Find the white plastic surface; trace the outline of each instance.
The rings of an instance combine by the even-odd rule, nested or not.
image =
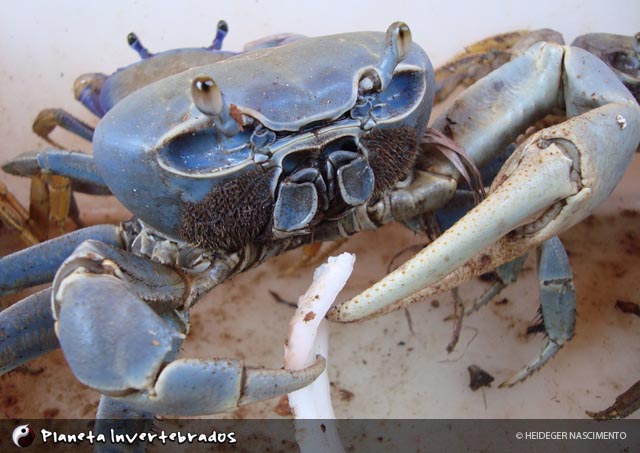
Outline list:
[[[544,338],[524,336],[525,329],[535,317],[538,306],[532,259],[527,263],[523,280],[504,292],[509,303],[490,306],[465,320],[457,349],[449,356],[445,351],[453,326],[442,319],[452,312],[450,295],[437,296],[438,304],[429,301],[377,320],[351,325],[334,325],[331,337],[331,371],[337,417],[456,418],[584,418],[584,411],[602,409],[640,377],[640,319],[612,308],[618,299],[640,302],[638,163],[634,162],[621,187],[593,220],[578,226],[564,236],[574,268],[578,298],[578,318],[575,339],[544,369],[524,383],[509,389],[490,388],[471,392],[466,367],[475,363],[495,376],[498,384],[539,352]],[[350,2],[340,1],[301,2],[291,1],[178,2],[172,1],[106,2],[36,1],[3,3],[0,26],[0,159],[45,146],[29,129],[40,109],[59,106],[95,124],[96,120],[73,99],[72,87],[75,77],[84,72],[112,71],[139,58],[126,44],[126,34],[134,30],[151,52],[177,47],[209,45],[217,21],[223,17],[231,27],[224,49],[240,49],[243,43],[265,35],[286,31],[315,35],[367,29],[383,31],[394,20],[403,19],[412,27],[413,39],[425,48],[437,66],[468,44],[493,34],[521,28],[552,27],[564,33],[568,42],[579,34],[598,31],[632,34],[639,30],[640,1],[619,1],[541,0],[534,2],[495,1],[487,2],[383,1]],[[185,345],[184,356],[242,358],[252,365],[282,366],[282,348],[293,309],[273,301],[267,290],[272,289],[288,300],[296,300],[311,280],[312,267],[284,278],[280,273],[302,257],[298,250],[232,280],[203,300],[194,311],[191,334]],[[48,417],[69,418],[94,416],[99,395],[77,383],[59,351],[31,363],[30,372],[20,371],[0,380],[1,417],[28,418]],[[383,275],[395,252],[424,241],[396,225],[352,238],[339,250],[357,253],[356,269],[342,297],[352,296]],[[233,416],[247,418],[276,417],[277,399],[238,410]],[[28,182],[2,174],[1,179],[26,202]],[[60,132],[55,137],[60,141],[89,151],[89,145]],[[478,294],[487,284],[475,283],[460,292],[467,300]],[[84,208],[100,212],[102,201],[84,199]]]

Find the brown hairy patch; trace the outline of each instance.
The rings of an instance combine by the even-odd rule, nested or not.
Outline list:
[[[230,251],[237,251],[246,244],[256,239],[270,223],[273,214],[274,202],[270,189],[271,173],[257,170],[249,172],[216,187],[200,202],[186,204],[182,215],[180,231],[183,239],[200,247],[214,250],[219,249]]]
[[[369,163],[375,175],[375,181],[374,190],[376,194],[380,194],[391,187],[402,178],[413,165],[417,156],[419,144],[415,129],[405,127],[394,129],[378,129],[374,130],[359,142],[369,150]]]

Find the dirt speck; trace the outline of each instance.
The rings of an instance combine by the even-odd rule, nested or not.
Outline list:
[[[283,395],[279,400],[277,404],[274,408],[274,412],[278,415],[282,417],[287,417],[292,416],[292,414],[287,395]]]
[[[640,317],[640,305],[636,303],[628,301],[621,300],[617,300],[615,306],[616,308],[620,310],[624,313],[633,314]]]
[[[469,387],[474,391],[482,387],[486,386],[488,387],[494,381],[494,377],[476,365],[470,365],[468,369],[470,377],[470,382]]]
[[[58,408],[47,408],[49,409],[45,409],[42,414],[43,418],[49,419],[54,418],[58,415],[59,415],[60,411]]]
[[[7,408],[15,406],[18,402],[18,398],[16,396],[12,395],[6,395],[1,403]]]
[[[356,395],[352,392],[348,390],[344,389],[339,389],[340,399],[343,401],[348,402],[352,400],[355,396]]]

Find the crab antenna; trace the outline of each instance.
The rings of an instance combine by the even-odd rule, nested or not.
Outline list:
[[[145,59],[150,57],[153,55],[148,50],[141,42],[138,37],[135,33],[132,32],[128,34],[127,39],[129,46],[133,49],[139,54],[140,58]]]
[[[228,26],[227,21],[221,20],[217,24],[217,28],[216,35],[211,45],[207,49],[214,50],[219,50],[222,48],[223,42],[225,38],[228,33]]]
[[[217,129],[221,131],[225,136],[230,137],[234,135],[241,130],[241,124],[231,116],[230,106],[225,102],[224,97],[219,87],[211,77],[207,76],[199,76],[194,79],[192,83],[191,90],[193,100],[196,107],[199,111],[213,119]]]

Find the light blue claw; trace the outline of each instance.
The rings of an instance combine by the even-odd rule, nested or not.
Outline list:
[[[51,289],[47,288],[22,300],[0,312],[0,375],[5,373],[30,360],[59,347],[59,343],[54,331],[54,321],[51,310]],[[101,225],[83,229],[28,248],[16,253],[0,259],[0,295],[5,295],[30,287],[51,281],[60,266],[73,252],[79,244],[90,238],[99,239],[118,248],[122,246],[120,228],[109,225]]]
[[[567,121],[537,132],[519,145],[495,178],[487,198],[410,260],[362,293],[333,307],[326,316],[333,321],[351,322],[384,314],[439,292],[445,291],[514,259],[585,218],[608,197],[622,177],[637,149],[640,135],[640,108],[631,94],[602,61],[582,50],[539,42],[521,56],[483,78],[466,91],[462,98],[437,120],[433,127],[449,131],[466,150],[477,165],[488,162],[494,149],[503,149],[531,124],[555,109],[564,101]],[[487,112],[481,118],[477,111]]]
[[[54,322],[51,312],[51,289],[49,288],[30,296],[12,305],[0,313],[0,375],[9,372],[18,366],[43,354],[59,347],[59,343],[54,331]]]
[[[132,394],[118,398],[138,410],[180,416],[190,416],[203,415],[221,412],[258,401],[278,396],[297,390],[310,384],[321,374],[325,367],[325,360],[320,357],[306,369],[294,371],[245,367],[242,361],[221,359],[208,361],[195,359],[181,359],[168,364],[161,372],[153,387],[144,392]]]
[[[568,257],[564,248],[558,237],[554,236],[542,244],[538,249],[538,275],[540,291],[541,313],[547,340],[541,354],[520,371],[501,384],[500,387],[513,385],[524,380],[543,366],[573,337],[576,319],[576,300],[572,274]]]
[[[108,275],[82,275],[80,270],[75,276],[70,276],[56,292],[56,300],[63,300],[56,312],[56,330],[67,361],[80,381],[107,394],[118,394],[146,387],[152,383],[166,357],[175,352],[184,337],[170,326],[147,305],[124,287],[118,279]]]
[[[185,281],[174,271],[168,267],[118,250],[96,241],[86,241],[78,247],[74,253],[60,268],[53,285],[53,308],[57,334],[67,361],[79,380],[105,394],[116,395],[145,388],[152,384],[163,363],[176,355],[188,327],[177,311],[185,293]]]
[[[202,415],[218,412],[299,389],[311,383],[324,369],[324,361],[320,360],[308,369],[299,371],[250,369],[238,361],[221,359],[217,360],[176,359],[188,329],[187,301],[190,288],[189,277],[166,266],[95,241],[86,241],[63,263],[53,283],[53,308],[56,332],[67,361],[78,379],[87,385],[121,402],[124,406],[141,413],[183,415]]]

